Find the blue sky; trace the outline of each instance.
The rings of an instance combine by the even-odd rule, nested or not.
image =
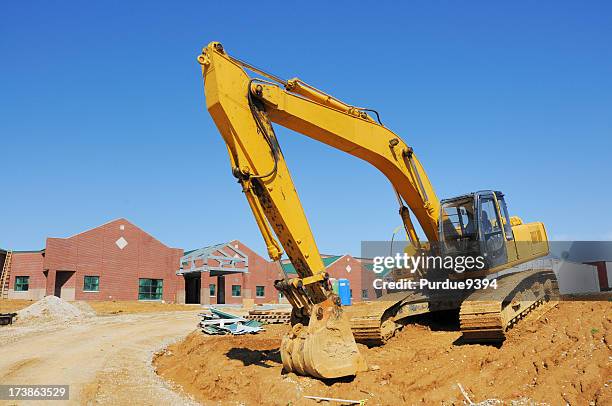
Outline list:
[[[543,220],[552,239],[612,239],[610,176],[612,172],[612,7],[611,2],[378,2],[361,5],[354,2],[124,2],[66,2],[30,1],[4,3],[0,15],[0,118],[2,193],[1,203],[0,248],[43,249],[46,236],[64,237],[119,217],[126,217],[170,246],[193,248],[238,238],[264,255],[262,240],[242,194],[231,173],[224,145],[205,108],[202,81],[196,56],[209,41],[219,40],[233,55],[285,78],[296,76],[348,102],[378,109],[385,123],[415,148],[441,198],[481,189],[498,189],[507,193],[510,211],[528,221]],[[281,143],[321,252],[359,254],[360,240],[388,239],[400,220],[391,186],[372,166],[304,137],[276,127]]]

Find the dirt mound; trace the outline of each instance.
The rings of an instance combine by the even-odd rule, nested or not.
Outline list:
[[[84,301],[76,301],[71,304],[74,306],[82,312],[84,316],[89,317],[95,316],[96,312],[93,308],[88,302]]]
[[[16,324],[30,324],[37,323],[60,322],[64,322],[77,319],[81,319],[89,315],[75,306],[55,296],[47,296],[42,299],[27,307],[19,311],[17,314]]]
[[[558,306],[537,317],[528,318],[512,330],[502,346],[462,345],[454,317],[429,316],[417,319],[420,324],[407,326],[383,347],[369,348],[359,345],[371,369],[355,378],[324,382],[283,372],[278,347],[287,326],[266,326],[267,331],[253,336],[210,337],[197,332],[192,334],[183,342],[172,345],[154,360],[158,373],[203,403],[259,405],[314,405],[314,401],[303,398],[308,395],[367,401],[368,405],[427,404],[466,404],[459,383],[473,403],[496,399],[507,404],[612,404],[612,334],[612,304],[608,302],[561,302]]]

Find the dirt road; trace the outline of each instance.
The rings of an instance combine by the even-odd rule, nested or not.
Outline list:
[[[154,352],[192,332],[197,323],[196,311],[184,312],[159,313],[96,317],[77,323],[60,327],[39,328],[36,332],[30,329],[6,328],[0,329],[0,342],[5,342],[0,347],[0,383],[5,384],[70,384],[70,404],[140,404],[144,405],[163,404],[190,404],[191,402],[172,391],[151,369],[151,359]],[[29,402],[36,405],[41,402]]]

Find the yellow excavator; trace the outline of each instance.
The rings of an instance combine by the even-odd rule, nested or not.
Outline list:
[[[545,226],[538,222],[524,224],[519,217],[509,217],[504,195],[500,191],[485,190],[440,201],[414,151],[397,135],[382,124],[376,111],[349,105],[297,79],[284,80],[229,55],[220,42],[211,42],[198,57],[202,68],[207,108],[227,146],[232,171],[242,188],[273,261],[279,261],[284,250],[297,272],[297,277],[275,281],[275,286],[292,305],[291,330],[282,340],[281,357],[285,370],[319,378],[335,378],[354,375],[368,368],[355,343],[382,344],[394,334],[410,316],[445,309],[459,309],[460,324],[464,339],[468,341],[503,341],[505,331],[532,309],[550,299],[556,290],[556,278],[550,269],[519,268],[518,265],[549,254]],[[397,196],[400,214],[409,242],[406,251],[411,254],[434,253],[438,255],[480,255],[484,260],[484,267],[476,271],[450,273],[453,280],[496,279],[497,289],[466,289],[451,299],[420,291],[400,291],[386,294],[374,301],[356,304],[346,312],[332,287],[271,123],[278,124],[370,163],[389,179]],[[420,241],[409,212],[415,216],[428,240]],[[258,75],[251,78],[246,70]]]

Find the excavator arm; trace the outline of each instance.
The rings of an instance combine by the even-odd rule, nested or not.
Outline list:
[[[266,244],[271,260],[280,260],[284,248],[299,277],[277,281],[275,285],[293,305],[293,331],[283,342],[281,353],[286,370],[327,378],[354,374],[365,365],[358,352],[347,321],[343,315],[336,296],[332,293],[325,268],[271,123],[276,123],[368,162],[382,172],[390,181],[397,195],[402,219],[412,245],[419,249],[420,243],[409,213],[413,212],[429,241],[438,241],[439,201],[427,176],[412,149],[398,136],[371,117],[366,110],[351,106],[296,79],[284,81],[228,55],[220,43],[213,42],[206,47],[198,58],[203,70],[207,108],[226,143],[233,173],[240,183]],[[250,78],[245,68],[260,74],[264,78]],[[329,359],[333,352],[339,356]]]

